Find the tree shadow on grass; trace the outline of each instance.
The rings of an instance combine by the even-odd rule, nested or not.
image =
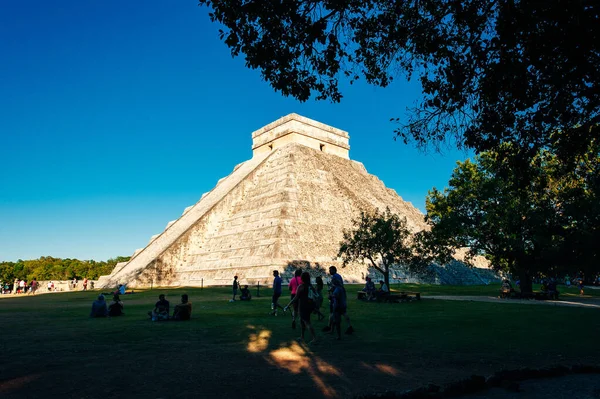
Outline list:
[[[318,397],[333,398],[346,397],[356,393],[357,388],[354,383],[356,378],[372,381],[399,377],[405,373],[394,365],[371,360],[357,361],[351,356],[346,357],[343,352],[348,348],[341,348],[337,351],[326,350],[322,353],[324,348],[331,347],[328,337],[319,337],[320,341],[314,344],[294,341],[272,342],[273,332],[267,327],[248,325],[248,341],[246,350],[250,353],[260,355],[266,363],[289,374],[288,378],[292,380],[309,379],[312,383],[312,387]],[[342,345],[338,341],[333,344]]]

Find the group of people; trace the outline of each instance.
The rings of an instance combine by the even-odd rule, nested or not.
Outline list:
[[[291,308],[292,328],[295,329],[299,320],[301,328],[300,340],[304,342],[306,329],[311,333],[311,343],[317,342],[317,336],[311,321],[311,315],[316,314],[319,320],[326,318],[320,310],[322,305],[324,284],[322,277],[316,277],[314,287],[311,283],[311,278],[309,272],[297,269],[289,283],[288,287],[290,291],[290,302],[285,306],[279,305],[279,300],[282,294],[282,280],[277,270],[273,271],[273,293],[271,307],[271,315],[277,316],[280,309],[285,313]],[[352,334],[354,330],[347,312],[347,298],[342,277],[338,274],[336,266],[331,266],[328,271],[331,276],[328,292],[330,310],[329,323],[322,331],[337,333],[337,339],[341,339],[341,317],[345,318],[348,325],[345,334]]]
[[[154,309],[148,313],[152,321],[183,321],[191,319],[192,305],[187,294],[181,295],[181,303],[175,306],[172,317],[170,314],[170,303],[166,299],[164,294],[160,294],[158,303],[156,302]]]
[[[91,318],[110,317],[116,317],[124,315],[123,308],[124,310],[124,305],[119,296],[116,292],[113,296],[113,299],[111,303],[107,305],[104,294],[100,294],[97,298],[93,303],[90,315]]]
[[[77,288],[78,284],[77,278],[73,278],[72,282],[70,283],[71,287],[70,288],[74,290]],[[82,289],[83,291],[87,291],[88,284],[88,280],[89,279],[85,278],[84,279],[82,282]],[[95,289],[93,284],[95,283],[91,282],[91,289]]]
[[[240,285],[238,281],[238,276],[234,276],[234,280],[232,285],[233,293],[233,297],[230,302],[232,302],[236,301],[236,297],[238,294],[238,288],[240,292],[240,297],[239,299],[243,301],[247,301],[251,300],[252,296],[249,289],[248,285],[244,285],[240,290]]]
[[[541,292],[546,295],[547,299],[553,299],[558,300],[560,293],[557,288],[557,282],[555,278],[551,277],[552,278],[545,278],[540,281],[541,286],[540,287]],[[503,279],[502,284],[500,290],[500,298],[510,298],[513,292],[515,292],[511,283],[509,279]],[[580,290],[580,296],[584,296],[584,286],[583,279],[580,278],[576,280],[578,289]],[[571,281],[568,275],[565,278],[565,285],[568,289],[570,287]],[[518,288],[520,288],[520,280],[517,280],[515,283]]]
[[[389,288],[388,287],[383,280],[379,280],[380,287],[376,290],[375,284],[370,277],[367,276],[365,280],[366,280],[366,284],[362,291],[364,294],[364,299],[368,301],[377,300],[381,300],[390,294]]]
[[[30,281],[23,279],[15,279],[13,283],[0,281],[0,294],[35,294],[40,286],[39,282],[35,278]],[[58,288],[52,280],[46,283],[46,288],[47,292],[54,292],[58,291]],[[75,289],[77,286],[77,280],[75,277],[69,284],[71,289]],[[88,279],[84,278],[82,285],[82,290],[86,291],[88,287]],[[93,282],[91,283],[91,288],[94,289]]]
[[[0,281],[0,292],[3,294],[35,294],[40,284],[34,278],[29,282],[23,279],[15,279],[12,286],[9,281],[5,282]]]
[[[181,295],[181,303],[175,306],[172,317],[170,314],[170,303],[166,299],[164,294],[160,294],[153,310],[148,312],[148,315],[152,321],[168,321],[166,320],[180,321],[189,320],[192,312],[192,305],[187,294]],[[108,305],[105,299],[105,294],[100,294],[93,303],[90,315],[91,318],[117,317],[124,315],[124,305],[117,290],[113,295],[113,301]]]
[[[547,280],[542,280],[541,289],[542,292],[546,294],[548,298],[558,300],[559,295],[559,291],[557,289],[557,284],[555,278],[551,278]]]

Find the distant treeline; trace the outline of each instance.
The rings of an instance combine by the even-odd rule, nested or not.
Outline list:
[[[34,278],[38,280],[71,280],[74,278],[81,279],[85,278],[92,279],[96,279],[100,276],[109,274],[118,262],[123,262],[128,261],[131,257],[118,257],[104,261],[69,259],[71,258],[64,259],[49,257],[43,257],[33,260],[19,260],[15,262],[0,262],[0,280],[5,281],[11,281],[15,279],[23,279],[30,281]]]

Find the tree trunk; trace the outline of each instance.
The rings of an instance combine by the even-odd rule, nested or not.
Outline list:
[[[519,273],[520,283],[520,289],[521,293],[532,293],[532,281],[530,276],[528,272],[523,271]]]
[[[388,267],[384,265],[383,272],[384,282],[390,292],[391,292],[391,288],[389,278],[390,271]]]

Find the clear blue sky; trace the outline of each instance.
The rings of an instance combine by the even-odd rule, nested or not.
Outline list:
[[[251,132],[289,113],[294,112],[350,132],[350,158],[363,162],[369,172],[376,175],[422,211],[428,189],[445,186],[457,160],[468,157],[464,152],[446,150],[443,155],[423,152],[393,140],[391,117],[401,116],[419,98],[420,86],[399,80],[387,89],[378,89],[364,84],[344,85],[344,98],[340,104],[312,100],[303,104],[280,95],[261,79],[259,72],[246,69],[242,58],[232,58],[227,47],[218,38],[218,26],[210,22],[206,9],[198,6],[195,0],[98,1],[64,0],[59,2],[6,0],[0,14],[0,162],[0,260],[31,259],[44,256],[102,260],[121,255],[126,256],[147,243],[150,236],[161,232],[169,221],[177,218],[185,207],[193,204],[239,163],[251,158]]]

